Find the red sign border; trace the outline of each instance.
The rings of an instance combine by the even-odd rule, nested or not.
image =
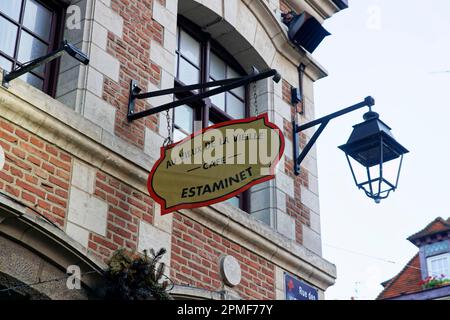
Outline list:
[[[247,190],[253,186],[270,180],[275,177],[274,171],[284,152],[285,146],[285,139],[281,129],[273,123],[268,120],[268,112],[254,117],[222,122],[193,133],[191,135],[180,141],[172,144],[166,147],[161,147],[160,152],[160,157],[151,169],[147,182],[147,187],[151,197],[155,201],[161,206],[161,215],[164,215],[180,209],[190,209],[207,206],[227,200]],[[241,123],[249,123],[260,119],[264,119],[264,124],[268,127],[277,130],[281,141],[280,149],[278,155],[275,159],[270,168],[270,175],[257,179],[229,194],[216,198],[205,201],[190,203],[186,203],[178,204],[174,206],[166,208],[166,201],[162,198],[153,190],[152,183],[153,177],[157,168],[163,160],[167,149],[171,149],[179,144],[192,139],[196,136],[202,134],[207,130],[219,128],[230,125]]]

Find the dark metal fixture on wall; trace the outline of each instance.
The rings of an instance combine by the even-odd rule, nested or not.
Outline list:
[[[329,122],[333,119],[364,107],[369,107],[369,112],[364,114],[364,122],[355,125],[352,133],[347,143],[339,147],[346,155],[356,186],[364,191],[366,195],[377,203],[383,199],[387,198],[391,191],[395,191],[397,187],[403,159],[403,155],[410,152],[395,140],[391,132],[391,128],[379,119],[379,115],[371,110],[375,102],[373,98],[369,96],[361,102],[310,122],[302,125],[297,125],[296,121],[293,122],[294,170],[297,176],[300,172],[300,165],[314,144]],[[303,150],[299,154],[299,133],[316,125],[320,125],[308,142]]]
[[[283,21],[288,27],[288,36],[290,41],[298,47],[302,47],[311,54],[315,50],[325,37],[331,35],[315,18],[308,13],[304,12],[297,14],[293,11],[282,14]]]
[[[61,56],[66,52],[72,57],[85,65],[89,65],[89,57],[85,54],[79,49],[66,41],[64,41],[62,46],[58,49],[44,56],[31,61],[24,64],[19,68],[10,72],[4,70],[3,74],[3,78],[2,85],[7,88],[9,87],[9,82],[38,67],[42,65],[46,64],[55,59]]]
[[[250,75],[242,77],[197,84],[178,87],[145,93],[140,93],[141,90],[138,86],[137,81],[132,80],[130,84],[130,89],[127,118],[130,121],[136,120],[153,114],[168,110],[182,105],[187,104],[237,88],[253,82],[272,77],[275,82],[279,82],[281,78],[280,74],[274,69],[269,70],[261,73],[253,66],[253,71]],[[135,112],[135,105],[136,99],[145,99],[153,97],[171,94],[187,92],[206,88],[215,88],[208,91],[175,101],[143,111]]]

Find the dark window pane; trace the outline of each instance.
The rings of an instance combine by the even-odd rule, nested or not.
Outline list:
[[[232,117],[236,119],[244,118],[245,114],[245,106],[244,102],[243,102],[230,93],[227,92],[227,113]]]
[[[0,50],[12,57],[14,56],[14,52],[15,48],[17,32],[17,27],[2,17],[0,17]]]
[[[227,79],[234,78],[238,78],[242,76],[233,69],[229,67],[227,69]],[[240,88],[233,89],[232,92],[237,96],[242,99],[244,99],[245,95],[245,91],[244,87],[238,87]]]
[[[217,107],[222,110],[225,111],[225,93],[220,93],[222,94],[217,94],[213,96],[209,97],[211,98],[211,102]],[[210,90],[214,89],[216,88],[213,88]]]
[[[215,54],[211,53],[210,58],[210,76],[215,80],[220,80],[225,79],[226,75],[226,66],[225,62],[216,56]]]
[[[184,59],[180,57],[179,62],[180,63],[179,68],[179,72],[178,79],[186,85],[196,84],[199,82],[199,78],[200,74],[199,70],[193,66],[188,62]]]
[[[2,56],[0,56],[0,67],[5,70],[9,72],[10,70],[11,72],[12,66],[12,62]]]
[[[177,129],[174,129],[173,136],[173,142],[177,142],[183,140],[187,135],[181,131]]]
[[[42,90],[43,86],[43,80],[37,77],[31,73],[27,73],[19,77],[31,85],[35,87],[40,90]]]
[[[20,12],[22,1],[23,0],[1,0],[0,3],[0,11],[16,21],[18,21],[20,16]]]
[[[46,41],[49,41],[52,18],[52,13],[42,5],[38,3],[34,0],[27,0],[25,9],[25,13],[23,22],[25,27],[26,27],[41,37]]]
[[[183,55],[198,67],[200,64],[200,43],[188,34],[185,32],[181,30],[180,33],[180,50]]]
[[[220,93],[222,94],[217,94],[213,96],[210,97],[211,101],[215,106],[224,111],[225,111],[225,93]],[[213,87],[208,90],[212,90],[217,88],[219,87]],[[213,81],[212,77],[211,79],[210,77],[210,81]]]
[[[183,105],[182,106],[176,107],[175,110],[175,124],[180,128],[189,133],[193,133],[193,109],[190,107]]]
[[[45,55],[48,50],[48,46],[27,32],[23,31],[21,33],[21,38],[20,42],[18,58],[19,62],[24,63],[35,59]],[[43,73],[45,65],[35,69],[36,73],[37,72]]]

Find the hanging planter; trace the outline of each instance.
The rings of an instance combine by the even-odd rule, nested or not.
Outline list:
[[[144,249],[144,255],[132,253],[124,249],[120,249],[114,253],[108,264],[109,268],[106,272],[106,277],[109,282],[109,286],[106,295],[106,299],[119,300],[173,300],[168,292],[171,283],[170,279],[164,276],[165,264],[160,261],[167,250],[161,249],[156,253],[150,248],[150,257]]]
[[[419,283],[421,284],[423,289],[430,289],[445,286],[450,285],[450,279],[444,277],[446,276],[442,275],[440,277],[434,276],[430,276],[426,278],[422,281]]]

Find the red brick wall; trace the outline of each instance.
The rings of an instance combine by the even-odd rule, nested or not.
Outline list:
[[[153,221],[153,202],[149,196],[134,190],[117,180],[102,172],[97,172],[96,177],[94,195],[108,203],[107,228],[106,238],[91,232],[88,246],[90,251],[96,255],[102,260],[106,261],[110,257],[114,250],[121,248],[126,248],[132,250],[137,250],[139,221],[143,220],[151,224]]]
[[[219,267],[219,262],[222,255],[232,255],[239,261],[242,269],[242,279],[240,284],[234,288],[244,299],[275,299],[274,265],[273,264],[241,247],[239,244],[229,241],[215,232],[188,218],[178,213],[173,213],[174,217],[173,226],[171,257],[171,277],[176,284],[193,286],[214,291],[218,291],[222,290],[222,285]]]
[[[157,132],[158,126],[158,115],[130,122],[126,119],[130,80],[137,80],[140,88],[147,92],[149,81],[156,85],[160,84],[161,74],[161,69],[150,61],[150,47],[152,39],[162,44],[163,38],[163,27],[152,19],[152,0],[128,1],[112,0],[111,5],[112,9],[122,17],[124,22],[122,39],[111,32],[108,32],[107,52],[118,59],[121,65],[118,84],[111,79],[105,78],[104,85],[103,99],[116,108],[115,134],[142,149],[144,145],[145,126]],[[150,108],[149,104],[141,100],[136,102],[136,111]]]
[[[39,212],[63,228],[67,217],[69,191],[73,160],[71,156],[32,134],[0,118],[0,145],[4,148],[6,161],[4,168],[0,173],[0,191],[11,196]],[[235,243],[230,241],[211,230],[178,213],[173,213],[174,219],[173,224],[171,266],[171,277],[176,284],[189,285],[214,291],[222,291],[222,280],[219,269],[220,258],[224,255],[232,255],[240,262],[242,270],[241,284],[234,288],[243,299],[275,299],[275,268],[273,264]],[[139,223],[141,219],[153,225],[153,202],[149,196],[133,189],[105,173],[98,170],[95,181],[94,195],[108,204],[106,237],[90,232],[87,251],[106,262],[114,250],[124,247],[133,250],[137,249]]]
[[[72,171],[72,157],[45,141],[7,121],[0,119],[0,144],[3,148],[5,153],[5,166],[0,172],[0,191],[16,199],[44,216],[64,229],[67,216],[70,183]],[[139,221],[143,220],[149,223],[153,223],[153,202],[149,196],[135,190],[104,173],[97,172],[95,184],[95,196],[103,200],[108,204],[107,231],[106,238],[91,232],[88,246],[90,250],[102,260],[106,260],[114,250],[123,247],[133,250],[137,249]]]
[[[7,194],[33,208],[52,221],[60,226],[64,226],[64,220],[67,214],[69,181],[71,176],[72,157],[26,131],[0,118],[0,145],[4,148],[6,161],[4,168],[0,172],[0,191]]]

